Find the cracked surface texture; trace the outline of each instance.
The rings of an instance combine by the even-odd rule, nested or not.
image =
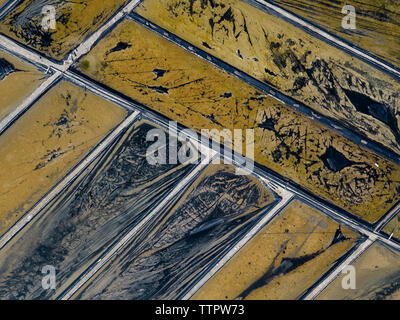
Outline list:
[[[151,123],[141,122],[133,126],[91,165],[73,184],[48,206],[45,211],[4,248],[0,260],[0,296],[4,299],[54,299],[60,294],[87,268],[101,256],[111,244],[132,226],[139,221],[150,207],[162,199],[180,179],[192,169],[194,165],[150,165],[145,158],[146,150],[152,142],[146,142],[146,135],[148,131],[155,128]],[[46,265],[53,265],[57,271],[57,290],[43,290],[41,268]]]
[[[285,21],[240,0],[146,0],[135,9],[137,13],[215,56],[286,94],[328,117],[339,121],[348,128],[370,138],[400,154],[400,84],[386,74],[359,60],[327,44]]]
[[[11,226],[65,175],[115,126],[125,117],[126,111],[114,104],[104,100],[68,82],[61,81],[42,97],[20,118],[6,131],[0,137],[0,149],[3,155],[0,159],[0,234],[4,233]]]
[[[53,0],[25,0],[7,15],[0,24],[0,31],[10,37],[56,60],[63,60],[69,52],[77,46],[111,17],[128,0],[114,0],[110,1],[96,0],[69,1]],[[41,13],[44,6],[53,6],[55,9],[56,29],[51,29],[45,30],[42,25],[42,21],[45,16]]]
[[[400,167],[351,142],[329,129],[291,109],[283,104],[173,44],[133,21],[126,20],[119,25],[85,56],[81,58],[77,66],[80,71],[98,81],[115,89],[172,119],[198,131],[202,129],[255,129],[255,161],[289,178],[314,193],[371,223],[375,222],[400,199]]]
[[[248,299],[252,300],[289,299],[297,299],[325,273],[349,250],[355,245],[359,238],[358,234],[344,227],[305,204],[296,200],[291,203],[250,241],[192,297],[199,300]]]
[[[322,300],[400,300],[400,256],[398,252],[376,241],[372,246],[367,249],[356,261],[351,264],[355,269],[356,273],[356,289],[343,290],[342,285],[342,280],[345,275],[340,275],[316,298]]]
[[[274,195],[252,176],[239,176],[235,174],[235,168],[227,165],[209,165],[185,192],[172,203],[160,211],[156,217],[133,237],[123,250],[118,253],[110,263],[106,264],[104,268],[76,294],[75,298],[88,299],[175,299],[187,289],[193,282],[223,251],[234,243],[253,226],[264,212],[266,207],[272,205],[275,201]]]

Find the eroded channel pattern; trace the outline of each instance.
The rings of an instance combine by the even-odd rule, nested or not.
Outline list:
[[[4,299],[46,299],[55,298],[92,263],[96,261],[107,248],[131,226],[140,220],[149,208],[159,201],[192,169],[194,165],[172,165],[149,164],[146,158],[147,149],[151,142],[146,142],[146,135],[154,126],[147,122],[140,122],[132,127],[121,137],[65,191],[34,221],[3,249],[0,259],[0,296]],[[56,269],[57,290],[44,290],[42,283],[43,275],[40,270],[48,264]]]
[[[242,299],[259,300],[282,299],[296,299],[302,296],[306,291],[310,287],[356,244],[359,239],[359,235],[347,228],[340,225],[316,210],[299,201],[295,200],[265,227],[249,242],[218,272],[196,293],[193,299],[207,300]]]
[[[400,153],[400,133],[399,129],[400,113],[400,84],[391,77],[367,64],[312,36],[291,24],[269,13],[240,0],[146,0],[135,9],[137,13],[200,48],[273,87],[328,117],[339,121],[349,129],[360,133]],[[376,114],[378,108],[382,114]]]
[[[195,279],[220,256],[222,252],[228,248],[247,232],[269,207],[272,207],[277,200],[273,194],[252,176],[244,176],[236,175],[234,167],[226,165],[209,165],[184,194],[164,209],[144,228],[134,235],[129,244],[84,287],[76,294],[75,298],[86,299],[175,299],[192,284]]]
[[[80,72],[134,99],[172,119],[198,131],[202,129],[255,129],[255,160],[290,179],[314,193],[371,223],[375,222],[393,206],[400,198],[400,167],[353,143],[318,123],[304,116],[247,84],[193,55],[133,21],[125,20],[96,45],[90,53],[82,58],[77,65]]]

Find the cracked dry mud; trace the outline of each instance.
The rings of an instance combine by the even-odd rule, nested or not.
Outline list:
[[[378,242],[376,242],[370,247],[359,257],[351,264],[355,268],[356,282],[356,288],[347,290],[343,289],[342,284],[343,277],[347,275],[340,275],[316,298],[320,300],[400,300],[400,257],[399,252],[388,247]]]
[[[5,247],[0,258],[0,296],[4,299],[53,299],[59,295],[87,268],[100,257],[113,242],[143,217],[147,210],[165,196],[177,182],[183,178],[193,167],[193,165],[150,165],[146,159],[146,152],[151,142],[146,142],[146,135],[148,131],[155,128],[151,123],[141,122],[134,125],[105,152],[65,191],[44,210],[39,219],[36,219]],[[41,268],[46,265],[53,265],[57,271],[57,290],[43,290]]]
[[[121,7],[129,0],[114,0],[110,1],[96,0],[69,1],[53,0],[26,0],[21,3],[6,16],[0,24],[0,31],[10,37],[56,60],[62,60],[66,57],[68,53],[83,41],[103,24]],[[55,7],[56,17],[56,29],[51,29],[45,30],[42,25],[42,21],[45,16],[42,13],[42,8],[47,5]]]
[[[46,78],[45,74],[32,65],[5,52],[0,50],[0,121],[15,108],[37,88]]]
[[[347,228],[340,225],[316,210],[295,199],[283,211],[266,226],[215,274],[195,295],[193,299],[203,300],[242,299],[260,300],[281,299],[298,299],[338,261],[345,254],[356,244],[360,236]]]
[[[283,104],[173,44],[133,21],[127,20],[121,23],[93,48],[89,54],[81,58],[77,66],[78,70],[88,76],[136,100],[170,118],[198,131],[202,129],[255,129],[255,161],[288,178],[314,193],[370,223],[374,223],[388,211],[400,198],[400,167],[369,151],[349,141],[331,130],[291,109]]]
[[[4,156],[0,157],[0,236],[10,227],[47,192],[103,138],[114,127],[128,114],[120,107],[80,88],[66,81],[61,81],[40,98],[33,106],[6,131],[0,137],[0,148]]]
[[[308,34],[300,29],[283,20],[240,0],[145,0],[134,10],[139,14],[200,48],[273,87],[285,94],[301,102],[324,115],[339,121],[348,128],[370,138],[400,154],[400,84],[388,75]]]
[[[235,168],[227,165],[209,165],[185,192],[172,203],[160,211],[154,219],[138,232],[120,252],[73,297],[83,299],[175,299],[187,289],[199,275],[219,257],[223,251],[234,243],[257,222],[267,207],[271,207],[275,202],[275,196],[252,176],[240,176],[235,174]]]

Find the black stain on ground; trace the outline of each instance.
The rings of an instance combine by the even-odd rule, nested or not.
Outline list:
[[[259,128],[261,128],[273,131],[275,130],[275,126],[277,122],[274,119],[270,118],[266,118],[263,122],[258,125]]]
[[[350,239],[346,237],[345,237],[342,231],[340,225],[339,227],[336,231],[333,239],[330,245],[330,247],[336,244],[345,241]]]
[[[219,97],[225,98],[229,98],[232,97],[232,93],[231,92],[227,92],[223,94]]]
[[[331,146],[330,145],[326,151],[320,158],[328,169],[334,172],[338,172],[345,168],[350,166],[354,164],[355,163],[349,160],[341,153]]]
[[[380,103],[361,93],[349,90],[343,89],[346,95],[357,111],[370,116],[382,122],[388,126],[391,130],[395,137],[397,142],[400,144],[400,133],[396,117],[392,110],[384,104]]]
[[[213,49],[212,48],[208,43],[203,41],[202,44],[203,46],[209,49]]]
[[[4,58],[0,58],[0,80],[2,80],[8,76],[8,75],[13,73],[15,72],[22,71],[17,69],[16,69],[13,64],[9,62],[5,59]]]
[[[147,88],[152,90],[158,93],[163,94],[168,94],[169,92],[169,88],[167,88],[163,86],[146,86]]]
[[[128,43],[124,42],[118,42],[116,46],[109,50],[106,54],[106,56],[114,52],[116,52],[126,50],[126,49],[131,47],[132,46]]]
[[[153,73],[154,73],[156,77],[153,79],[156,80],[159,78],[164,76],[167,71],[162,69],[159,69],[155,68],[154,70],[153,68]]]

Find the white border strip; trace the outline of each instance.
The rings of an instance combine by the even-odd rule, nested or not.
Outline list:
[[[367,54],[349,45],[338,38],[333,36],[328,33],[317,28],[311,24],[299,18],[287,11],[275,5],[264,0],[254,0],[257,2],[273,10],[287,18],[292,21],[313,32],[318,34],[324,38],[349,51],[356,55],[361,57],[371,62],[376,65],[378,65],[382,68],[387,70],[395,75],[400,76],[400,72],[399,71]]]
[[[206,274],[185,294],[182,300],[188,300],[211,278],[244,246],[268,223],[275,217],[276,213],[289,203],[293,199],[294,195],[287,191],[284,194],[282,191],[282,200],[278,203],[245,235],[245,237],[240,240],[223,258],[219,260],[217,264]]]
[[[19,0],[13,0],[15,1],[11,1],[8,3],[3,4],[3,10],[1,10],[0,14],[0,18],[3,18],[3,15],[8,13],[8,12],[14,5],[18,3]]]
[[[60,183],[59,183],[31,209],[15,224],[0,238],[0,249],[4,247],[23,227],[27,224],[52,200],[77,176],[108,147],[119,134],[122,131],[133,123],[139,114],[139,112],[134,112],[124,120],[101,142],[97,146],[75,169],[64,177]]]
[[[376,227],[374,231],[378,232],[382,230],[388,222],[398,214],[400,214],[400,203],[398,203],[391,211],[391,212],[386,215],[384,219],[380,222],[379,223]]]
[[[189,182],[192,179],[211,162],[211,160],[215,155],[213,151],[205,153],[206,161],[200,163],[188,176],[181,180],[167,196],[128,233],[124,237],[118,241],[114,247],[101,258],[97,262],[89,272],[87,273],[68,290],[60,299],[63,300],[68,300],[89,280],[126,244],[132,239],[134,235],[164,207],[168,204],[168,202],[174,198]]]
[[[119,105],[127,109],[135,111],[140,111],[140,106],[125,99],[121,98],[108,90],[103,89],[102,87],[95,83],[90,81],[83,77],[79,75],[75,74],[70,71],[66,71],[64,74],[64,78],[69,81],[77,85],[86,89],[95,94]]]
[[[21,56],[30,61],[36,63],[49,67],[52,67],[62,72],[67,69],[66,67],[55,63],[37,53],[32,50],[26,48],[21,45],[15,41],[6,37],[0,33],[0,45],[8,51],[18,56]]]
[[[26,110],[27,110],[34,101],[42,95],[44,91],[48,89],[61,75],[61,72],[57,71],[47,79],[38,87],[19,105],[15,108],[4,118],[0,122],[0,134],[15,120]]]

